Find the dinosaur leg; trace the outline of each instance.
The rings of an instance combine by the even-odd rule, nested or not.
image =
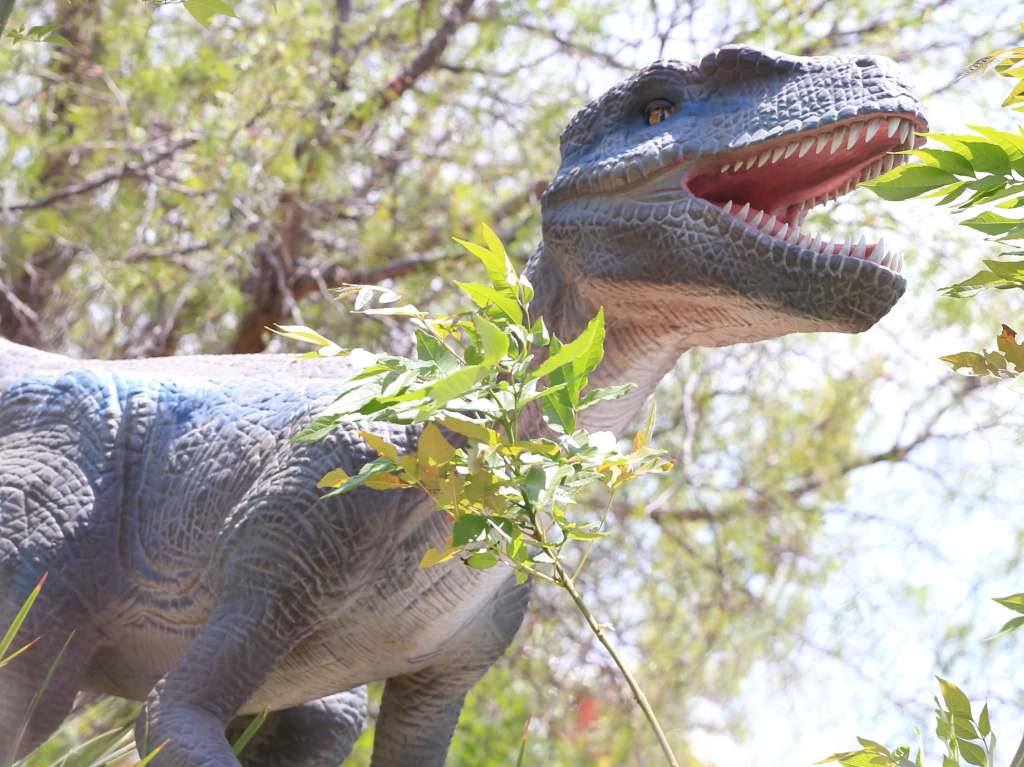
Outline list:
[[[348,756],[365,725],[367,710],[366,687],[360,687],[295,707],[271,713],[241,754],[240,759],[243,767],[336,767]],[[228,740],[233,743],[253,717],[242,717],[233,722],[228,731]]]
[[[225,735],[228,723],[263,682],[277,661],[287,653],[301,637],[294,637],[295,626],[275,607],[284,603],[276,595],[248,596],[218,605],[203,628],[168,674],[158,682],[148,697],[135,726],[136,743],[141,755],[163,746],[151,764],[155,767],[241,767]]]
[[[34,637],[40,637],[32,646],[0,669],[0,764],[6,764],[8,759],[19,758],[31,752],[56,730],[71,710],[92,646],[84,637],[61,632],[52,627],[45,627],[38,631],[24,631],[18,634],[27,641]],[[5,628],[10,617],[0,610],[0,628]],[[24,645],[16,638],[13,649]],[[37,621],[31,628],[40,626]]]
[[[444,764],[450,742],[467,692],[505,651],[518,629],[527,606],[529,586],[516,587],[510,575],[506,588],[498,594],[491,610],[484,611],[452,637],[445,651],[432,666],[412,674],[391,678],[386,681],[380,716],[376,726],[372,767],[440,767]]]

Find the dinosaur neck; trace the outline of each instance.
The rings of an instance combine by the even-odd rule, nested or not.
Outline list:
[[[687,347],[679,330],[648,323],[633,323],[617,318],[607,318],[605,354],[600,366],[591,374],[589,385],[594,388],[630,383],[637,386],[631,393],[620,399],[600,403],[580,413],[579,425],[591,431],[606,430],[621,434],[640,411],[662,377],[669,372]],[[543,243],[525,270],[535,289],[535,296],[532,305],[534,316],[541,316],[550,331],[564,341],[574,339],[601,307],[582,295],[574,281],[565,279],[556,266],[557,259],[548,254],[541,258]],[[523,415],[526,422],[521,424],[523,433],[538,433],[544,430],[539,407]]]

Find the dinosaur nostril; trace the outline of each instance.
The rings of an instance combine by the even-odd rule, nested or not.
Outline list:
[[[869,68],[875,66],[877,62],[873,57],[867,56],[861,56],[856,59],[855,62],[856,65],[862,68]]]

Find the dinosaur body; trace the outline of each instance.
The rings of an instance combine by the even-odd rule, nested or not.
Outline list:
[[[82,688],[147,701],[135,733],[141,748],[169,741],[153,763],[159,767],[238,767],[224,733],[237,716],[275,710],[240,762],[250,766],[333,767],[346,756],[365,721],[365,682],[387,679],[374,747],[375,767],[441,766],[466,692],[509,645],[522,619],[529,591],[501,568],[478,572],[455,561],[423,571],[417,564],[427,547],[443,545],[448,526],[419,493],[358,491],[321,501],[315,482],[338,466],[352,473],[375,453],[348,429],[310,446],[288,442],[349,372],[343,362],[300,362],[280,357],[197,357],[115,362],[79,362],[0,341],[0,627],[46,571],[50,577],[30,620],[30,632],[44,639],[0,673],[0,755],[14,749],[32,700],[71,630],[75,630],[16,750],[24,753],[57,726]],[[591,379],[594,386],[631,381],[640,385],[630,397],[587,410],[583,426],[621,430],[686,348],[751,341],[808,329],[860,332],[883,316],[904,291],[897,260],[880,245],[823,244],[797,232],[808,207],[886,169],[886,152],[915,143],[909,128],[925,126],[917,103],[886,59],[793,58],[737,46],[712,53],[696,64],[663,62],[650,66],[579,113],[562,136],[562,167],[544,198],[544,243],[527,268],[537,290],[534,307],[561,338],[572,337],[601,305],[609,318],[605,360]],[[386,432],[399,448],[416,442],[412,427]]]

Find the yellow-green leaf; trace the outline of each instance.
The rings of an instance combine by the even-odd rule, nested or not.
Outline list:
[[[321,478],[317,484],[318,488],[334,488],[339,487],[349,480],[350,476],[341,467],[330,471]]]
[[[484,353],[482,364],[487,365],[495,365],[505,356],[509,347],[509,336],[494,324],[479,315],[473,316],[473,322],[479,336]]]
[[[656,403],[652,400],[644,426],[635,436],[633,442],[633,450],[639,450],[649,445],[652,436],[656,421]]]
[[[368,431],[359,431],[358,434],[368,444],[381,456],[389,459],[397,463],[399,456],[397,447],[386,441],[383,437]]]
[[[430,548],[426,551],[421,560],[419,566],[424,569],[450,560],[463,551],[462,547],[451,547],[442,552],[434,548]]]
[[[466,437],[477,442],[493,445],[498,444],[499,438],[498,433],[484,425],[476,422],[466,420],[452,416],[447,416],[440,421],[443,426],[451,431]]]
[[[418,449],[421,471],[425,460],[437,465],[442,464],[452,457],[456,450],[445,438],[435,424],[429,423],[420,434]]]
[[[461,288],[479,307],[486,309],[492,306],[496,308],[504,315],[517,324],[521,324],[523,319],[522,309],[516,299],[491,287],[477,283],[466,283],[456,280],[455,284]]]
[[[463,368],[431,385],[428,390],[429,401],[436,406],[440,406],[466,393],[476,385],[488,372],[487,368],[480,365],[471,365]]]

